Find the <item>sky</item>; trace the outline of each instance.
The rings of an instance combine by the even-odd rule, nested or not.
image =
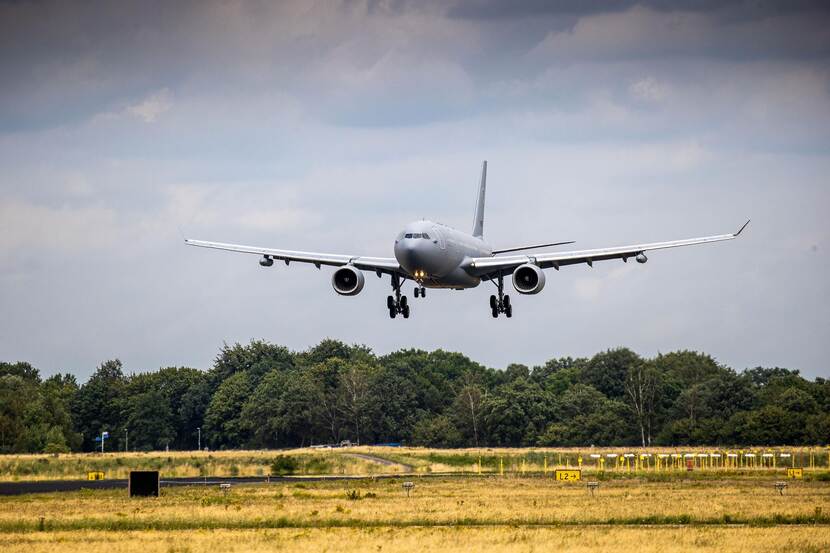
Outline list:
[[[301,351],[327,337],[368,346],[381,355],[405,347],[459,351],[488,366],[502,368],[513,362],[537,365],[556,356],[585,356],[624,345],[647,357],[679,349],[704,351],[730,367],[780,366],[799,370],[808,377],[830,377],[830,12],[821,2],[608,2],[558,1],[148,2],[0,2],[0,360],[32,362],[45,375],[69,371],[84,381],[104,359],[121,358],[128,373],[181,365],[208,369],[222,344],[263,339]],[[464,292],[435,290],[417,301],[408,287],[412,318],[390,320],[385,305],[391,283],[370,273],[361,295],[341,298],[330,288],[331,269],[295,264],[261,269],[256,256],[185,247],[182,237],[292,249],[391,257],[394,236],[410,221],[426,218],[471,231],[480,163],[489,160],[485,238],[496,247],[572,239],[580,249],[735,232],[749,217],[753,221],[737,241],[652,253],[646,265],[611,261],[552,270],[539,296],[511,295],[514,317],[493,319],[489,311],[490,283]]]

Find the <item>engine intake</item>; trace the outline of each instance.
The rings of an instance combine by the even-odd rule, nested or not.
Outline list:
[[[335,291],[341,295],[351,296],[356,295],[361,292],[365,284],[365,280],[361,271],[349,264],[338,269],[333,273],[332,280],[332,285]]]
[[[516,268],[513,274],[513,285],[517,292],[524,294],[537,294],[545,287],[545,275],[542,269],[536,265],[528,263],[520,266]]]

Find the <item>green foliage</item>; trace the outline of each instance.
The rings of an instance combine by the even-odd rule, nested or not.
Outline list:
[[[558,358],[533,367],[513,363],[503,370],[487,368],[456,352],[404,349],[379,357],[367,348],[329,339],[298,354],[264,341],[222,346],[210,371],[175,366],[126,376],[118,359],[102,363],[82,387],[69,375],[54,375],[42,381],[37,369],[26,363],[0,363],[0,452],[41,452],[90,451],[98,447],[95,437],[108,430],[107,450],[124,450],[127,433],[132,450],[195,448],[200,427],[202,444],[215,448],[281,448],[350,441],[364,444],[394,442],[437,447],[635,445],[735,445],[828,444],[830,438],[830,381],[820,378],[812,382],[790,369],[757,367],[738,373],[702,353],[681,350],[646,360],[626,348],[608,350],[588,359]],[[275,460],[274,472],[319,471],[313,455],[300,467],[287,460]]]
[[[462,437],[458,430],[447,416],[438,415],[433,417],[427,417],[417,422],[413,430],[413,444],[431,447],[456,447],[462,444]]]
[[[291,456],[280,455],[275,458],[270,467],[272,475],[288,475],[296,472],[299,464],[295,457]]]

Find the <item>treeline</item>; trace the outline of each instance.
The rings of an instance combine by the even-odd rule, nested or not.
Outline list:
[[[487,368],[456,352],[403,350],[379,357],[366,348],[327,339],[305,352],[296,352],[262,341],[223,347],[208,372],[179,366],[125,376],[120,360],[105,361],[82,386],[72,375],[55,375],[44,380],[29,363],[0,363],[0,452],[55,452],[95,450],[95,437],[108,430],[107,450],[123,450],[128,438],[130,450],[196,449],[199,428],[203,445],[214,449],[293,447],[349,440],[365,444],[394,442],[432,446],[743,445],[826,444],[830,438],[830,380],[807,381],[794,370],[760,367],[738,373],[704,354],[684,350],[646,359],[625,348],[606,351],[589,358],[558,358],[533,368],[514,363],[503,370]]]

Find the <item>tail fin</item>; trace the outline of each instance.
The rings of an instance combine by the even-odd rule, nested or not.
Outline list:
[[[472,235],[479,238],[483,238],[484,214],[486,185],[487,167],[487,161],[485,160],[482,165],[481,177],[477,203],[476,207],[474,223]]]

